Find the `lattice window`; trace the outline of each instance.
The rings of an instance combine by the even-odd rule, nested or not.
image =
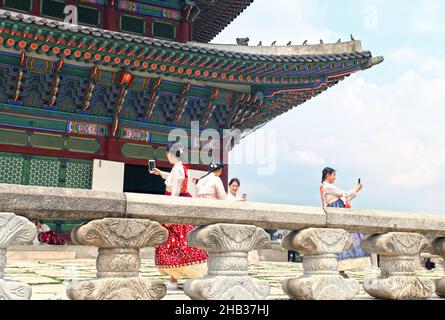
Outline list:
[[[30,161],[30,165],[29,184],[32,185],[50,187],[58,187],[59,181],[59,177],[60,161],[56,159],[50,159],[32,158]]]
[[[23,156],[6,154],[4,153],[0,153],[0,183],[13,184],[22,184],[22,179],[24,163],[25,162]]]
[[[121,15],[120,23],[121,31],[125,32],[138,34],[142,35],[145,34],[145,19],[127,15]]]
[[[15,11],[23,12],[27,12],[28,13],[32,11],[32,0],[4,0],[4,5],[5,9],[9,9]]]
[[[33,133],[30,137],[30,142],[33,147],[60,150],[64,149],[64,140],[63,136],[57,135],[43,134],[37,133]]]
[[[64,20],[65,18],[64,10],[65,6],[65,2],[64,1],[56,0],[42,0],[41,5],[41,15],[47,17],[55,19]]]
[[[124,143],[121,151],[124,156],[130,158],[149,159],[154,157],[154,151],[153,147],[145,145],[141,145],[128,143]]]
[[[99,26],[100,22],[100,13],[98,9],[92,8],[91,7],[79,6],[78,9],[78,20],[79,24],[89,25],[94,26]]]
[[[166,154],[166,148],[160,147],[159,147],[155,149],[155,159],[159,160],[168,161]]]
[[[6,144],[11,145],[24,146],[27,144],[28,138],[28,134],[25,132],[12,130],[8,130],[0,129],[0,144]]]
[[[67,149],[70,151],[86,153],[91,153],[93,154],[98,152],[99,150],[99,143],[94,139],[81,138],[73,137],[68,137],[66,143]]]
[[[92,161],[68,161],[66,168],[66,188],[85,189],[91,189],[92,183],[92,177],[93,165]]]
[[[175,24],[158,21],[153,21],[152,29],[152,33],[153,37],[158,38],[171,40],[175,40],[176,38],[176,26]]]

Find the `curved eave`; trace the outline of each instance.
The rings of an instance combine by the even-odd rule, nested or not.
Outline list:
[[[246,85],[290,85],[303,83],[307,77],[320,76],[329,76],[345,69],[361,70],[372,66],[372,54],[368,51],[338,52],[326,46],[323,53],[282,55],[264,54],[230,51],[212,46],[186,44],[115,32],[94,28],[68,24],[53,20],[0,10],[0,41],[2,46],[28,52],[97,65],[110,66],[127,70],[177,77],[181,79],[207,82]],[[356,43],[356,47],[362,48]]]
[[[198,0],[196,5],[200,8],[200,12],[193,24],[192,35],[192,40],[206,43],[210,41],[225,28],[250,5],[255,0],[218,0],[214,1]]]

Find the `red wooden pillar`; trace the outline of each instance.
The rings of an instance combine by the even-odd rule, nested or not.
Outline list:
[[[33,3],[32,11],[32,15],[39,16],[40,16],[40,10],[41,4],[41,0],[34,0]]]
[[[107,5],[104,11],[105,12],[104,19],[104,29],[115,31],[119,31],[119,11],[115,9],[116,1],[117,0],[110,0]]]
[[[121,158],[121,144],[117,138],[109,137],[106,139],[105,156],[106,160],[115,161],[120,162]]]
[[[191,23],[185,21],[181,21],[179,25],[180,27],[179,33],[179,37],[177,39],[178,42],[182,42],[183,43],[187,42],[191,40]]]

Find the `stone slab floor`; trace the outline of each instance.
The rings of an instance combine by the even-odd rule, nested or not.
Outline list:
[[[32,285],[32,300],[63,300],[67,299],[65,291],[70,280],[81,280],[95,278],[96,269],[95,266],[95,259],[55,260],[42,261],[34,260],[8,260],[4,278],[22,281]],[[282,290],[281,285],[284,279],[297,277],[303,274],[302,264],[291,263],[271,262],[261,262],[261,264],[256,266],[252,266],[250,270],[250,275],[260,280],[269,282],[271,286],[271,293],[268,299],[289,299]],[[146,260],[141,264],[140,276],[146,278],[163,279],[167,280],[168,277],[160,276],[154,265],[154,260]],[[365,269],[348,271],[347,274],[361,283],[365,277],[378,274],[380,270],[369,268]],[[433,271],[421,270],[418,271],[419,276],[423,278],[436,279],[443,277],[444,271],[437,268]],[[167,296],[163,299],[178,300],[188,300],[189,298],[181,291],[168,291]],[[366,299],[371,298],[363,290],[357,299]]]

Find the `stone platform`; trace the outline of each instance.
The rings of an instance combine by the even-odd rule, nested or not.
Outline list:
[[[9,259],[5,272],[5,279],[13,279],[29,283],[32,287],[32,300],[67,300],[66,289],[71,279],[80,280],[92,279],[96,277],[96,259],[54,260],[15,260]],[[249,275],[259,280],[266,281],[270,284],[271,290],[268,299],[275,300],[287,300],[290,298],[282,291],[282,284],[284,279],[300,277],[303,273],[302,264],[282,262],[262,262],[261,264],[250,268]],[[168,277],[160,276],[154,265],[154,259],[142,259],[140,270],[140,278],[159,279],[167,280]],[[379,274],[379,269],[368,268],[367,269],[353,270],[347,271],[348,275],[362,284],[365,277]],[[443,276],[443,270],[437,268],[432,271],[420,270],[418,272],[419,277],[427,279],[437,279]],[[171,300],[190,300],[182,291],[168,291],[164,299]],[[365,293],[362,287],[357,299],[370,299],[371,297]]]

